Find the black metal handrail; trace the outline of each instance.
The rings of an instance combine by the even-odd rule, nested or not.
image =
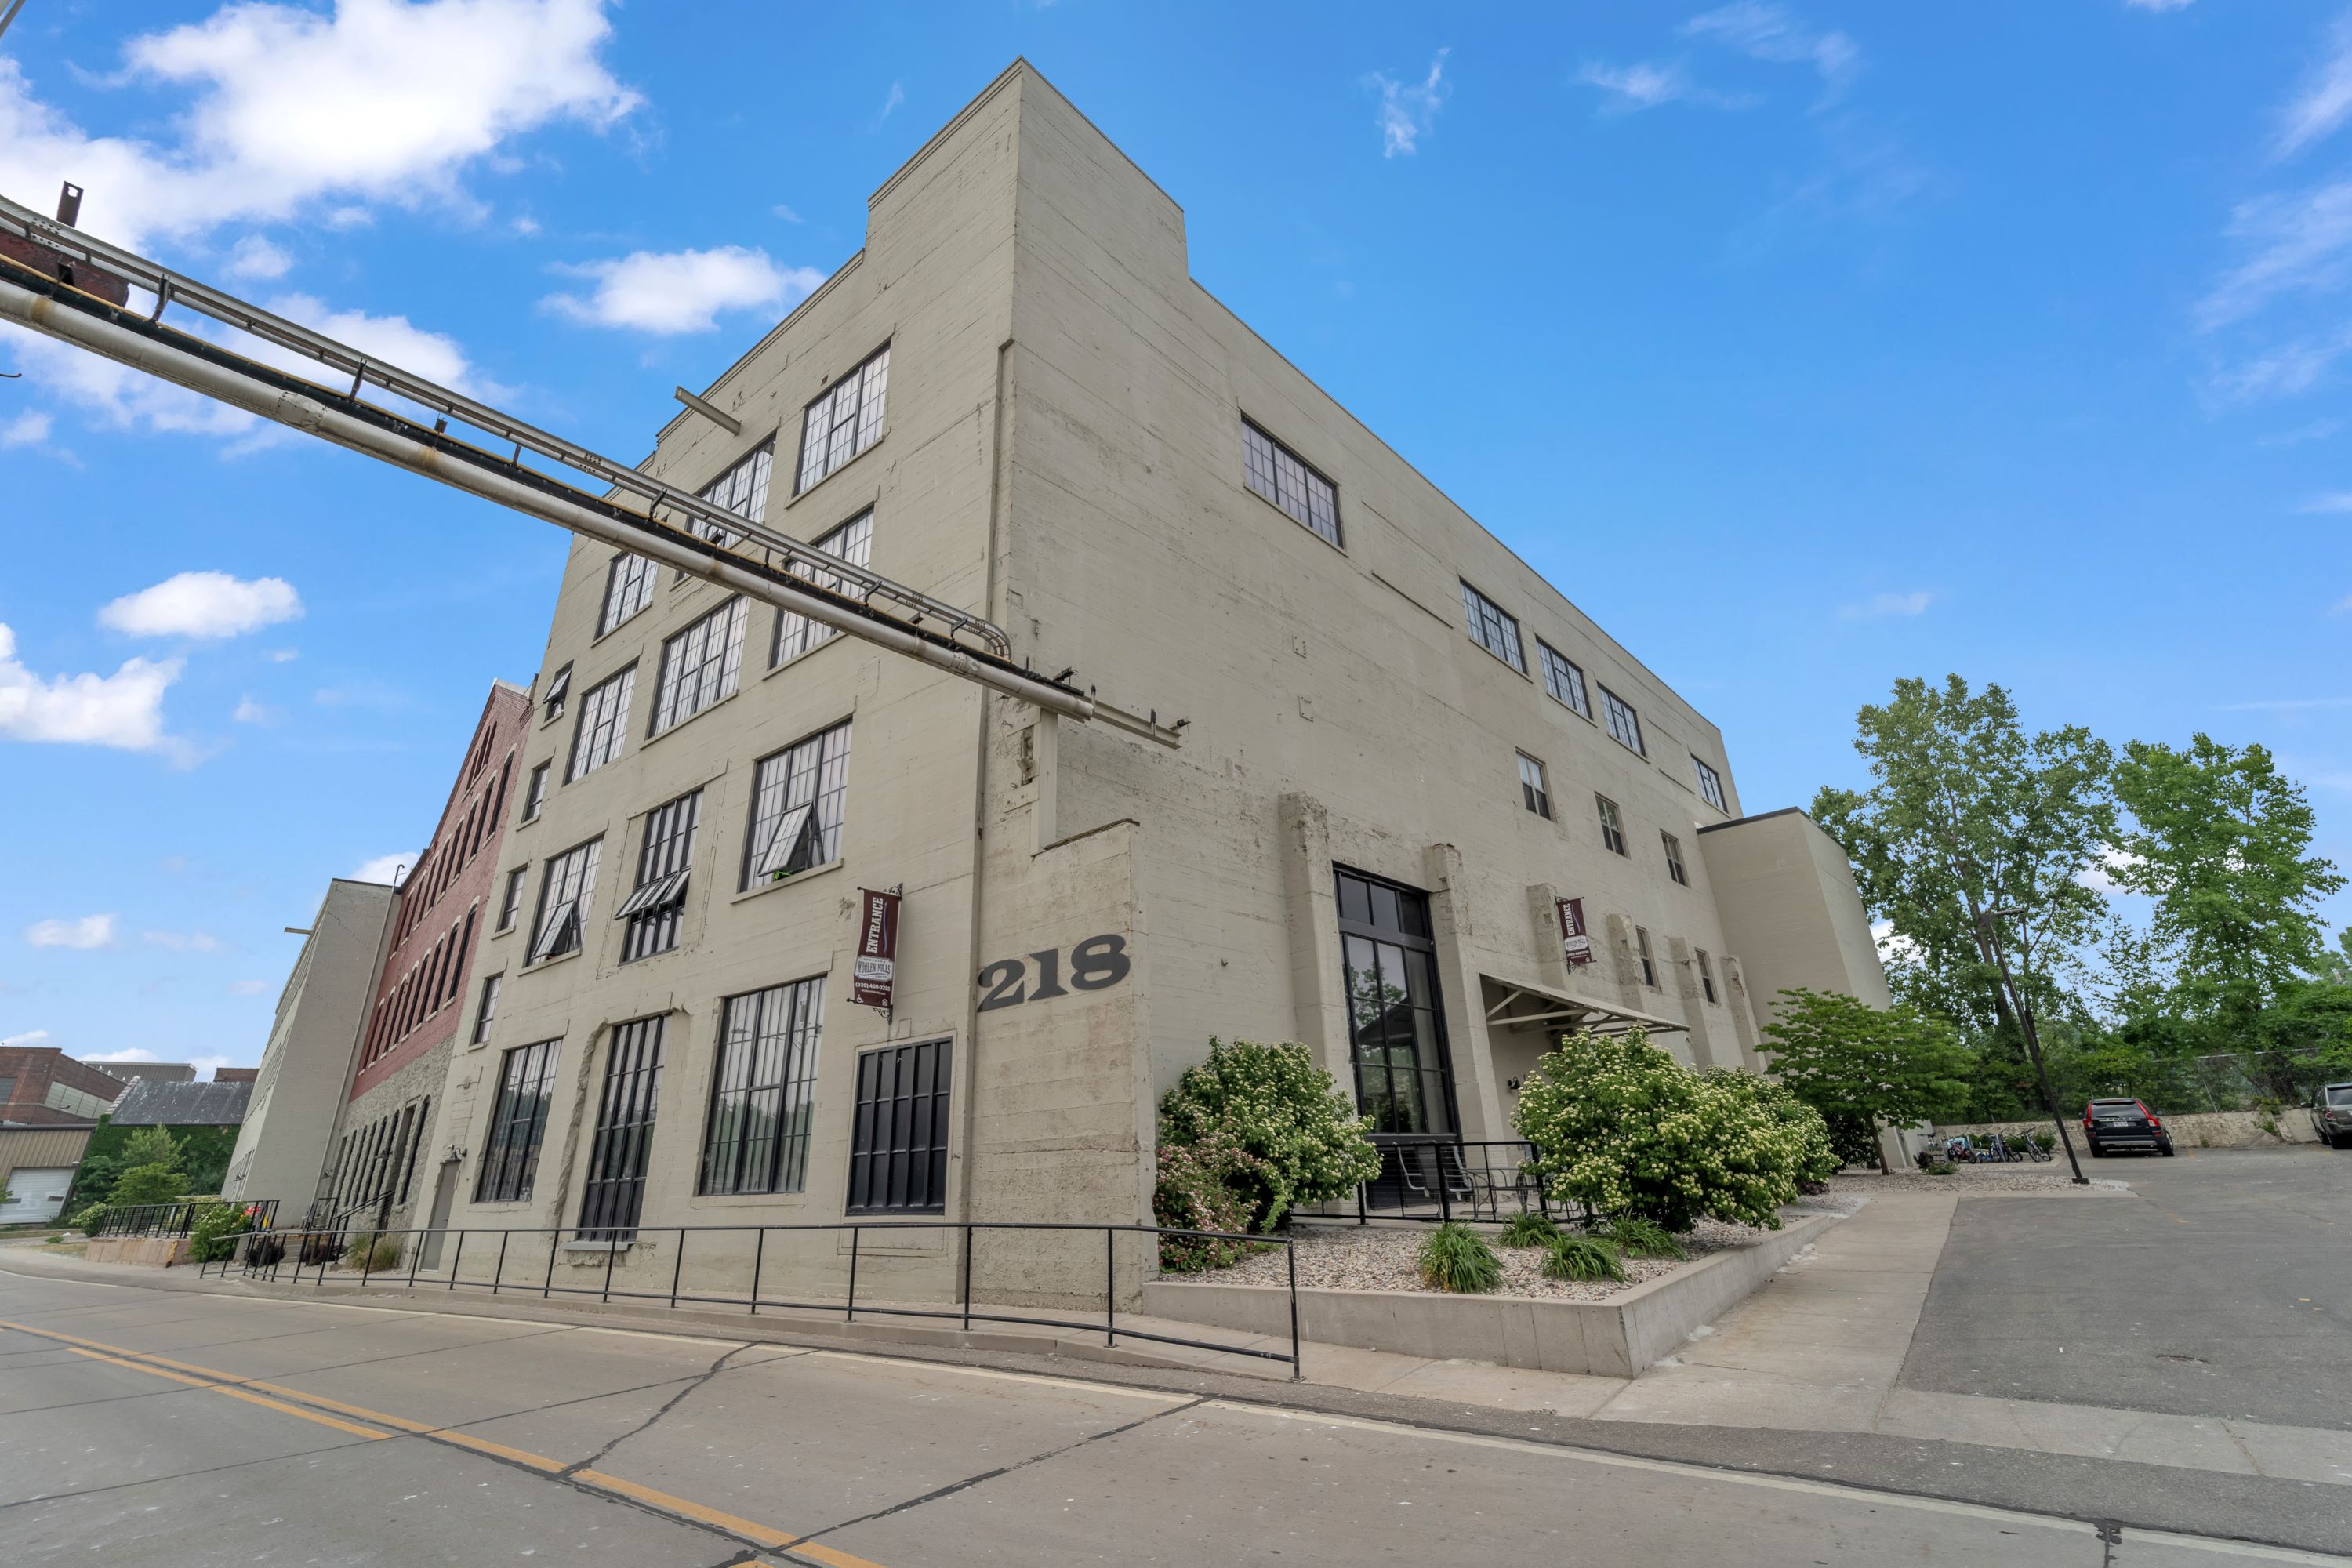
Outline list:
[[[753,1316],[764,1309],[859,1315],[958,1321],[967,1332],[977,1322],[1104,1331],[1106,1346],[1128,1339],[1287,1363],[1294,1382],[1301,1378],[1299,1310],[1295,1255],[1289,1237],[1175,1228],[1137,1224],[1089,1224],[1067,1222],[846,1221],[770,1225],[635,1226],[629,1238],[614,1244],[607,1229],[580,1227],[272,1229],[240,1237],[234,1256],[219,1264],[222,1274],[238,1267],[245,1277],[276,1280],[290,1259],[295,1285],[315,1266],[314,1285],[325,1285],[332,1258],[355,1250],[360,1267],[340,1270],[341,1282],[365,1288],[386,1282],[412,1289],[422,1280],[446,1289],[534,1291],[544,1300],[558,1294],[689,1305],[742,1306]],[[1287,1352],[1120,1327],[1118,1319],[1118,1235],[1150,1236],[1158,1238],[1177,1237],[1281,1246],[1286,1252],[1290,1331]],[[974,1237],[982,1230],[1101,1235],[1104,1240],[1103,1314],[1099,1320],[1009,1313],[976,1304],[973,1290]],[[861,1244],[867,1235],[961,1233],[961,1300],[953,1307],[860,1302],[857,1293]],[[770,1236],[845,1232],[849,1236],[845,1300],[795,1300],[761,1293]],[[714,1294],[683,1289],[688,1237],[725,1235],[754,1237],[749,1289],[741,1294]],[[617,1258],[641,1238],[677,1237],[667,1290],[618,1289],[614,1282]],[[557,1284],[554,1268],[567,1238],[604,1257],[602,1280],[595,1286]],[[548,1237],[544,1270],[535,1282],[507,1279],[509,1252],[516,1237]],[[479,1254],[494,1237],[498,1247],[488,1279],[462,1278],[469,1241]],[[452,1243],[446,1278],[437,1257],[429,1270],[422,1267],[427,1240]],[[388,1238],[401,1243],[394,1261],[381,1271],[374,1267],[381,1242]]]
[[[206,1211],[223,1206],[241,1209],[248,1217],[248,1231],[268,1231],[274,1225],[279,1200],[268,1199],[244,1203],[222,1198],[203,1198],[169,1203],[109,1207],[91,1238],[116,1237],[184,1237],[190,1233],[198,1217]]]
[[[1379,1173],[1358,1188],[1354,1218],[1360,1224],[1374,1218],[1444,1223],[1454,1220],[1500,1221],[1527,1211],[1559,1216],[1545,1193],[1534,1145],[1519,1140],[1471,1141],[1444,1136],[1381,1136],[1373,1140],[1382,1157]],[[1319,1218],[1344,1217],[1327,1209]]]

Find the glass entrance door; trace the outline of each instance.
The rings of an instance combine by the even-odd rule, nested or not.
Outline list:
[[[1376,1134],[1451,1137],[1457,1127],[1426,895],[1345,868],[1335,868],[1349,1025],[1350,1055],[1359,1105]]]

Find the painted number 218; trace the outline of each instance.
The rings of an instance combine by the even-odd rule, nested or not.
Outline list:
[[[1106,934],[1085,939],[1070,949],[1066,988],[1061,982],[1063,954],[1055,949],[1028,954],[1039,966],[1035,989],[1026,989],[1027,965],[1024,960],[1009,959],[991,963],[981,971],[976,981],[985,993],[978,1009],[983,1011],[1066,995],[1070,987],[1084,991],[1100,990],[1117,984],[1127,977],[1131,967],[1123,936]]]

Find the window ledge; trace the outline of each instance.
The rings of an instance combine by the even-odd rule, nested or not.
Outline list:
[[[845,641],[853,642],[859,640],[835,629],[834,634],[816,646],[809,647],[780,662],[772,663],[760,678],[764,680],[790,668],[793,668],[829,647]]]
[[[639,751],[649,747],[687,727],[696,721],[711,712],[740,695],[742,689],[739,669],[737,688],[688,716],[679,720],[659,731],[646,737],[638,742]]]
[[[1277,503],[1269,500],[1244,481],[1240,484],[1241,490],[1257,502],[1267,507],[1293,525],[1301,529],[1322,543],[1345,556],[1349,553],[1344,544],[1326,538],[1309,524],[1295,517]],[[1346,525],[1342,522],[1337,525],[1344,537]]]
[[[574,1240],[562,1243],[562,1249],[564,1253],[599,1255],[625,1253],[634,1247],[634,1238],[625,1240],[605,1240],[602,1241]]]
[[[1522,679],[1534,683],[1534,678],[1525,669],[1514,665],[1507,658],[1489,648],[1474,637],[1465,637],[1475,647],[1478,647],[1483,654],[1511,670]]]
[[[751,889],[741,890],[731,898],[730,902],[738,903],[789,887],[800,886],[809,879],[838,869],[845,864],[845,857],[837,856],[832,860],[797,872],[781,881],[771,881]]]
[[[786,510],[824,489],[828,482],[854,468],[869,454],[878,449],[888,438],[890,427],[886,421],[885,428],[871,444],[851,457],[814,483],[793,495],[785,503]],[[796,471],[793,477],[797,479]]]
[[[562,963],[578,958],[585,952],[584,942],[581,946],[555,954],[533,963],[527,964],[522,973],[536,974]]]
[[[589,646],[593,649],[630,626],[652,606],[650,596],[647,602],[610,627],[593,636]]]

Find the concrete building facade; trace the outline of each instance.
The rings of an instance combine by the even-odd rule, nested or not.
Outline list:
[[[390,885],[340,879],[331,882],[279,999],[222,1190],[225,1198],[245,1201],[277,1199],[289,1223],[302,1215],[320,1186],[354,1068],[360,1039],[382,972],[397,895]]]
[[[1174,751],[1066,720],[583,540],[565,568],[519,770],[548,783],[514,811],[478,969],[500,984],[495,1020],[455,1048],[444,1096],[458,1181],[452,1225],[569,1227],[571,1264],[670,1275],[659,1226],[913,1219],[1133,1222],[1150,1215],[1156,1098],[1216,1037],[1304,1041],[1388,1135],[1507,1141],[1516,1083],[1563,1028],[1648,1026],[1693,1066],[1756,1064],[1757,1011],[1741,943],[1770,929],[1771,878],[1741,860],[1746,926],[1720,908],[1714,850],[1749,833],[1717,728],[1213,298],[1188,275],[1181,210],[1033,69],[1016,63],[874,194],[866,247],[703,394],[663,431],[647,470],[1004,626],[1018,658],[1182,727]],[[1843,956],[1868,933],[1853,889],[1808,856],[1775,870]],[[889,1006],[851,1002],[874,891],[898,897]],[[949,1236],[904,1230],[883,1246],[919,1290],[955,1257]],[[770,1268],[840,1268],[847,1238],[818,1232]],[[748,1238],[698,1237],[692,1271],[749,1267]],[[1054,1273],[1056,1244],[1032,1237],[1006,1269],[1033,1281]],[[1803,954],[1774,952],[1775,973],[1812,973]]]

